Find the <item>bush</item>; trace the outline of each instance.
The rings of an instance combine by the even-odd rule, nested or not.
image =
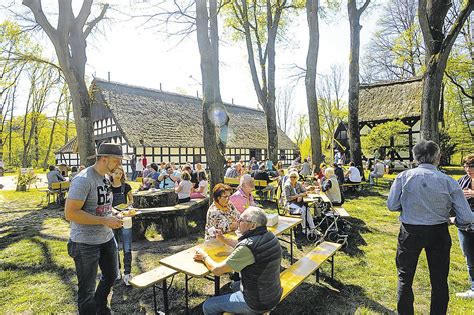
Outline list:
[[[35,175],[33,171],[31,171],[23,174],[19,174],[18,178],[17,179],[17,186],[16,190],[19,191],[26,191],[30,189],[31,184],[35,183],[38,179],[36,175]]]

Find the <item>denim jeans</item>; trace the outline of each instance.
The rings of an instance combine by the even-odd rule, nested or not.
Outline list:
[[[132,250],[132,229],[119,228],[121,229],[114,229],[114,235],[118,245],[119,244],[122,243],[123,255],[124,274],[131,274]],[[120,252],[118,249],[117,253],[118,261],[118,271],[119,273],[121,268],[120,257]]]
[[[68,241],[68,254],[74,259],[78,281],[78,306],[79,314],[107,314],[111,312],[107,307],[107,298],[117,276],[117,245],[115,239],[113,238],[106,243],[93,245]],[[102,276],[96,289],[97,267],[101,268]]]
[[[240,290],[240,281],[238,281],[233,283],[232,288],[233,293],[231,293],[210,298],[203,303],[203,311],[205,315],[220,314],[224,312],[240,314],[257,314],[252,311],[246,303],[243,294]]]
[[[464,255],[466,257],[467,267],[471,283],[471,290],[474,290],[474,232],[468,232],[460,230],[458,230],[458,234],[461,248]]]
[[[423,248],[425,249],[429,270],[431,286],[431,297],[430,314],[446,314],[449,298],[449,292],[447,280],[449,271],[451,240],[449,233],[447,224],[436,225],[432,226],[410,225],[402,223],[399,231],[396,262],[398,273],[398,300],[397,309],[399,314],[414,314],[413,301],[414,303],[414,296],[412,288],[413,281],[419,257]]]

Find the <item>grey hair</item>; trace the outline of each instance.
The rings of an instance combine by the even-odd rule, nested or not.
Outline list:
[[[241,176],[240,181],[240,186],[244,185],[245,184],[251,183],[253,180],[253,179],[250,174],[245,174]]]
[[[439,157],[440,153],[440,147],[434,141],[430,141],[422,140],[414,146],[412,151],[416,161],[420,163],[434,164],[438,162]]]
[[[267,217],[265,212],[261,208],[253,206],[249,206],[244,212],[245,213],[249,216],[249,220],[253,222],[252,223],[256,224],[257,227],[262,226],[266,226],[267,222]]]

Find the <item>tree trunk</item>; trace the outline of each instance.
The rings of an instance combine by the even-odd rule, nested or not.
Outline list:
[[[217,0],[209,0],[209,15],[206,0],[196,0],[196,26],[201,68],[203,93],[203,110],[202,114],[203,124],[203,139],[206,155],[207,162],[210,169],[210,181],[211,191],[216,184],[222,182],[224,178],[225,150],[227,139],[227,130],[229,118],[223,105],[220,93],[219,77],[218,38]],[[216,135],[216,129],[218,130],[219,136]],[[212,203],[212,193],[210,200]]]
[[[448,58],[454,43],[465,22],[474,8],[474,0],[469,0],[457,15],[456,19],[447,33],[444,30],[445,19],[452,4],[451,0],[420,0],[418,7],[418,16],[426,50],[425,64],[426,68],[424,75],[423,92],[421,108],[421,135],[423,139],[439,142],[439,111],[441,92],[441,85]]]
[[[70,121],[71,105],[69,96],[68,95],[66,102],[66,114],[65,127],[65,131],[64,146],[69,140],[69,135]]]
[[[359,64],[360,42],[360,32],[361,28],[360,21],[360,16],[371,1],[367,0],[361,8],[357,10],[357,5],[355,0],[348,0],[348,8],[350,27],[350,49],[349,72],[349,96],[348,109],[349,113],[348,118],[348,128],[350,151],[351,159],[359,169],[363,177],[362,157],[360,137],[360,132],[358,122],[359,98],[359,88],[360,84],[359,79]]]
[[[317,65],[319,49],[319,18],[318,14],[319,4],[319,0],[308,0],[306,3],[307,19],[309,31],[309,44],[306,62],[306,67],[305,82],[307,101],[309,121],[311,145],[312,162],[316,167],[316,171],[319,171],[319,166],[322,161],[321,134],[319,118],[319,113],[317,100],[316,87]]]
[[[63,98],[65,95],[65,90],[63,89],[59,99],[55,114],[53,121],[49,138],[48,146],[47,150],[45,154],[45,158],[43,162],[43,169],[47,169],[48,165],[48,161],[52,146],[54,133],[58,118],[59,113],[61,106],[62,101],[63,103]]]
[[[57,30],[52,26],[45,15],[40,0],[23,0],[23,4],[30,8],[35,17],[35,21],[39,24],[53,43],[60,66],[69,89],[73,106],[73,113],[76,124],[77,136],[77,140],[81,164],[90,165],[94,163],[95,146],[93,132],[93,126],[91,118],[90,100],[85,80],[85,65],[87,60],[86,53],[86,39],[98,22],[103,19],[108,8],[107,4],[103,5],[99,16],[90,21],[87,21],[90,15],[93,0],[84,0],[77,16],[74,16],[72,5],[72,0],[63,0],[58,2],[58,6],[59,12],[58,17]]]

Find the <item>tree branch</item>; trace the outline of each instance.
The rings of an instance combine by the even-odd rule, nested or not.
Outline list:
[[[50,39],[52,39],[56,37],[56,30],[50,23],[44,13],[42,9],[41,1],[39,0],[23,0],[22,4],[28,7],[32,12],[35,18],[35,20],[43,29],[46,33]]]
[[[90,22],[88,23],[87,27],[84,32],[84,38],[87,38],[88,36],[99,21],[103,19],[108,8],[109,8],[109,4],[104,4],[102,7],[102,9],[99,15]],[[90,14],[90,11],[89,12]]]
[[[449,74],[446,70],[445,73],[445,74],[455,86],[457,86],[463,95],[472,100],[474,100],[474,95],[470,95],[465,91],[464,87],[460,84],[451,76]]]
[[[459,14],[451,28],[448,34],[444,40],[442,46],[442,51],[449,50],[450,50],[456,39],[458,34],[461,30],[467,18],[468,18],[474,7],[474,0],[469,0],[465,7],[459,12]]]

